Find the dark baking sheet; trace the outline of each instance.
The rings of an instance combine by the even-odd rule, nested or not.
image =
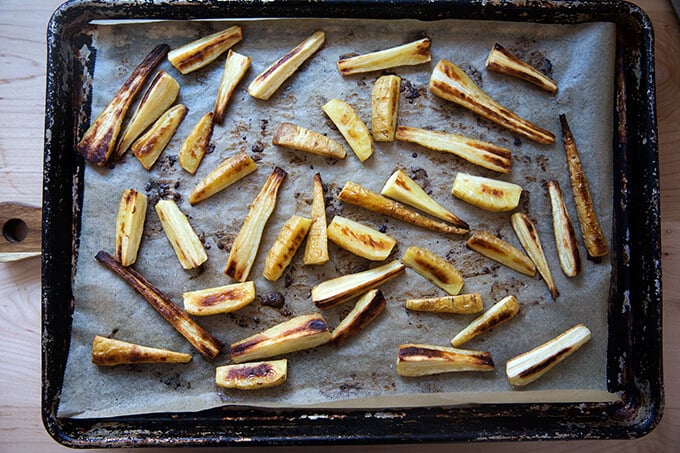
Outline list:
[[[480,2],[401,2],[386,9],[383,2],[218,2],[143,4],[72,2],[57,10],[48,28],[48,68],[43,223],[43,418],[49,433],[61,443],[71,446],[211,445],[397,442],[518,439],[638,437],[657,425],[663,406],[661,359],[661,307],[658,173],[653,61],[653,36],[649,19],[635,6],[616,2],[492,3]],[[81,32],[89,21],[101,19],[182,19],[230,17],[314,17],[508,20],[552,23],[613,22],[617,24],[617,109],[614,143],[614,231],[612,249],[613,280],[609,303],[608,391],[621,394],[621,402],[565,404],[493,404],[370,411],[324,410],[281,410],[222,408],[196,413],[178,413],[91,420],[57,419],[56,413],[69,344],[72,307],[72,272],[78,231],[83,162],[72,152],[78,125],[90,123],[63,112],[89,112],[90,99],[81,78],[93,69],[79,67],[73,51],[88,46],[88,37]]]

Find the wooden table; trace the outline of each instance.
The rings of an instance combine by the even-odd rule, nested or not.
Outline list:
[[[653,20],[656,36],[656,73],[661,164],[663,252],[665,383],[666,397],[665,414],[659,426],[647,437],[630,441],[584,441],[537,443],[521,443],[522,451],[538,451],[549,450],[555,453],[570,451],[673,451],[680,445],[680,363],[677,352],[680,346],[680,308],[680,157],[680,114],[680,27],[671,7],[670,0],[636,0]],[[44,120],[45,64],[46,60],[45,28],[52,11],[60,4],[61,0],[2,0],[0,8],[0,201],[15,201],[39,206],[41,202],[41,178]],[[40,341],[40,259],[33,258],[9,264],[0,263],[0,451],[61,451],[66,450],[50,438],[42,426],[40,408],[41,364]],[[518,448],[517,443],[456,445],[458,451],[512,452]],[[371,451],[410,451],[410,446],[370,447]],[[427,448],[431,451],[449,451],[450,446],[436,445]],[[275,451],[300,451],[302,448],[283,448]],[[345,448],[329,448],[331,452]]]

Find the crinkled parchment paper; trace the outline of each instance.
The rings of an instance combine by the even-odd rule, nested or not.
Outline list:
[[[165,61],[160,65],[182,85],[179,99],[190,111],[152,171],[146,172],[131,153],[110,169],[86,168],[81,230],[74,290],[75,303],[71,342],[59,416],[98,417],[162,411],[193,411],[225,404],[276,406],[392,407],[492,401],[582,401],[611,399],[606,390],[607,305],[611,268],[608,257],[598,264],[585,260],[582,275],[568,280],[559,269],[545,184],[550,178],[560,181],[572,219],[576,219],[557,115],[565,113],[577,140],[600,218],[609,237],[612,223],[612,142],[614,25],[610,24],[558,25],[459,21],[241,20],[244,38],[234,49],[252,58],[252,67],[230,101],[224,125],[214,128],[213,149],[192,178],[175,161],[182,141],[203,113],[212,110],[225,56],[203,69],[184,77]],[[399,378],[395,365],[398,346],[406,341],[444,345],[475,317],[406,312],[405,299],[444,294],[411,270],[382,287],[389,305],[376,321],[342,347],[330,346],[289,354],[289,379],[282,387],[253,392],[221,391],[214,385],[214,367],[229,363],[228,351],[209,364],[140,296],[93,258],[99,249],[113,251],[115,217],[121,190],[131,187],[150,195],[145,232],[136,269],[182,306],[182,292],[233,283],[223,272],[230,245],[241,226],[250,203],[275,165],[289,172],[251,273],[259,295],[278,290],[286,299],[281,310],[255,303],[235,313],[196,320],[227,345],[297,315],[317,311],[309,296],[310,287],[324,280],[377,265],[329,245],[332,261],[321,267],[303,267],[300,252],[279,282],[270,283],[261,276],[264,258],[282,224],[293,214],[310,216],[312,176],[319,171],[326,186],[328,221],[337,213],[382,229],[399,241],[390,259],[399,258],[410,244],[429,248],[454,263],[466,278],[463,292],[481,292],[486,308],[510,293],[518,298],[523,309],[514,319],[463,346],[491,352],[497,368],[489,373],[458,373],[416,378]],[[339,56],[382,49],[413,40],[423,32],[432,38],[432,63],[388,71],[402,76],[399,124],[448,131],[495,143],[513,150],[513,169],[510,175],[497,175],[452,156],[404,143],[376,143],[375,154],[362,165],[349,148],[346,159],[339,161],[276,147],[270,141],[279,122],[290,121],[345,142],[320,109],[331,98],[347,100],[370,127],[370,93],[379,72],[342,78],[335,67]],[[561,296],[553,302],[543,281],[516,273],[465,248],[465,237],[437,234],[339,202],[335,196],[349,179],[378,192],[391,173],[401,167],[429,191],[432,197],[476,228],[489,230],[521,248],[509,223],[509,213],[490,214],[455,199],[449,191],[458,170],[515,182],[526,190],[519,209],[535,220]],[[159,42],[175,47],[234,23],[216,21],[103,24],[94,27],[93,115],[101,111],[137,63]],[[463,67],[491,97],[559,137],[553,146],[534,144],[429,93],[427,87],[434,64],[444,57]],[[524,390],[513,390],[506,381],[505,361],[555,336],[580,322],[593,331],[593,338],[579,352]],[[205,243],[209,259],[201,270],[183,271],[152,209],[159,196],[174,196]],[[193,353],[192,363],[178,365],[140,365],[98,368],[89,361],[94,335],[113,335],[120,340]],[[326,31],[326,45],[268,101],[255,100],[246,93],[247,84],[266,67],[317,29]],[[191,208],[187,194],[218,162],[242,150],[258,159],[259,170],[215,196]],[[557,95],[549,95],[524,82],[485,70],[484,61],[495,41],[551,74],[560,87]],[[323,313],[332,329],[352,307],[351,302]]]

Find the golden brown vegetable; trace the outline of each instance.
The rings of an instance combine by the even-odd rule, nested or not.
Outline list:
[[[323,184],[320,174],[318,173],[314,175],[313,184],[313,193],[311,211],[312,224],[308,233],[305,249],[303,261],[305,265],[325,264],[329,259],[327,240],[327,229],[325,205]]]
[[[522,187],[516,184],[504,181],[458,172],[454,180],[452,188],[452,194],[456,197],[466,202],[485,210],[493,212],[505,212],[514,210],[518,205],[522,191]]]
[[[249,68],[251,63],[251,58],[235,52],[229,49],[225,62],[223,72],[218,89],[218,93],[216,99],[214,107],[215,122],[219,124],[223,123],[227,105],[236,87],[245,75]]]
[[[430,61],[430,50],[431,42],[430,38],[423,38],[403,45],[361,55],[345,57],[341,57],[337,64],[340,74],[344,76],[402,66],[411,66],[426,63]]]
[[[146,217],[147,201],[147,197],[143,194],[133,189],[128,189],[123,191],[120,200],[116,217],[115,244],[114,257],[124,266],[128,266],[134,263],[136,260],[144,229],[144,224]]]
[[[528,256],[515,247],[490,233],[483,231],[476,231],[465,244],[471,249],[520,273],[533,277],[536,272],[536,267]]]
[[[451,341],[452,346],[457,347],[486,332],[504,323],[512,318],[519,312],[520,308],[519,302],[514,296],[510,295],[495,304],[488,310],[474,320],[465,328],[454,337]]]
[[[209,112],[202,116],[183,143],[178,154],[178,160],[181,167],[188,172],[193,175],[196,171],[208,149],[212,135],[214,126],[214,116],[213,112]]]
[[[551,203],[554,234],[560,265],[565,275],[573,278],[581,272],[581,262],[580,253],[576,241],[576,235],[566,207],[558,181],[549,181],[548,188]]]
[[[480,293],[473,293],[467,294],[416,299],[411,299],[407,300],[405,305],[407,309],[417,311],[440,313],[465,314],[474,314],[483,311],[483,303]]]
[[[242,31],[240,26],[232,26],[222,31],[217,32],[186,44],[168,53],[168,59],[173,66],[183,74],[187,74],[201,68],[206,66],[216,59],[223,53],[242,40]]]
[[[373,153],[374,149],[374,145],[372,137],[367,127],[352,107],[345,102],[337,99],[333,99],[321,107],[341,133],[353,151],[362,162],[369,158]]]
[[[197,267],[204,263],[208,258],[202,243],[191,226],[187,218],[173,200],[163,199],[156,204],[155,209],[161,222],[162,227],[169,241],[173,248],[180,263],[184,269],[192,269]]]
[[[191,193],[189,199],[191,205],[194,205],[208,198],[257,170],[257,165],[253,159],[245,153],[239,153],[225,160],[208,174],[203,180],[198,183]]]
[[[531,259],[548,287],[550,291],[552,298],[555,299],[560,295],[556,287],[545,256],[537,229],[531,220],[525,214],[517,212],[511,216],[511,223],[516,234],[520,242]]]
[[[221,366],[216,368],[216,377],[215,382],[217,386],[224,388],[244,390],[254,390],[282,385],[287,379],[287,359],[281,359],[270,361],[254,362]]]
[[[274,243],[268,253],[263,271],[263,275],[267,280],[274,281],[278,280],[281,276],[286,268],[290,263],[297,250],[304,240],[312,223],[311,219],[295,215],[293,215],[282,227]]]
[[[403,255],[402,262],[408,267],[412,269],[431,282],[451,295],[455,295],[459,293],[462,288],[464,281],[462,276],[455,266],[439,256],[426,249],[414,246],[410,246]]]
[[[367,326],[383,311],[386,306],[386,301],[382,292],[377,289],[373,289],[362,296],[357,302],[354,307],[335,328],[332,333],[332,341],[337,344],[342,344]]]
[[[344,249],[358,256],[374,261],[382,261],[387,259],[397,242],[393,237],[358,222],[336,215],[327,228],[327,236],[329,240]]]
[[[224,313],[229,313],[240,309],[248,305],[254,300],[256,295],[254,283],[251,281],[193,291],[183,293],[184,310],[188,313],[195,316],[206,316]]]
[[[92,362],[98,366],[114,366],[124,364],[155,363],[188,363],[192,358],[190,354],[155,348],[140,345],[100,336],[95,336],[92,347]]]
[[[187,109],[183,104],[178,104],[167,111],[160,117],[148,131],[134,142],[132,146],[132,151],[145,169],[149,170],[154,164],[173,136],[187,113]]]
[[[386,75],[378,78],[374,85],[371,97],[372,125],[372,133],[375,141],[394,141],[398,117],[399,98],[401,79],[395,75]]]
[[[287,148],[338,159],[344,159],[346,154],[345,148],[338,142],[322,134],[299,126],[288,122],[282,122],[275,132],[272,141],[274,145],[282,146]]]
[[[493,47],[488,56],[486,62],[486,68],[501,73],[522,79],[550,93],[555,93],[557,90],[557,85],[553,80],[526,62],[511,53],[497,42]]]
[[[490,352],[468,350],[424,344],[403,344],[399,346],[397,364],[397,372],[400,376],[413,377],[453,372],[470,371],[493,371],[494,365]]]

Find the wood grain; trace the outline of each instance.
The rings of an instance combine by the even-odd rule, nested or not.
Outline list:
[[[680,330],[673,327],[680,322],[680,228],[680,152],[680,104],[680,27],[668,0],[637,0],[653,21],[656,37],[656,70],[661,172],[664,287],[664,332],[666,399],[665,414],[659,426],[645,438],[629,441],[585,441],[536,443],[521,443],[521,450],[528,452],[599,452],[674,451],[680,443],[680,364],[676,351],[680,350]],[[45,65],[46,58],[45,29],[52,11],[58,7],[60,0],[2,0],[0,17],[0,201],[13,201],[33,205],[41,204],[42,153],[44,122]],[[40,259],[32,258],[14,263],[0,263],[0,408],[0,451],[67,451],[49,437],[42,426],[40,410]],[[517,444],[493,443],[489,444],[456,445],[456,450],[470,452],[516,452]],[[417,450],[414,446],[326,447],[329,452],[345,451],[400,452]],[[426,447],[434,453],[452,450],[450,446],[435,445]],[[263,449],[277,452],[312,451],[299,448]],[[201,448],[201,453],[218,450]],[[254,448],[238,449],[247,453]]]

